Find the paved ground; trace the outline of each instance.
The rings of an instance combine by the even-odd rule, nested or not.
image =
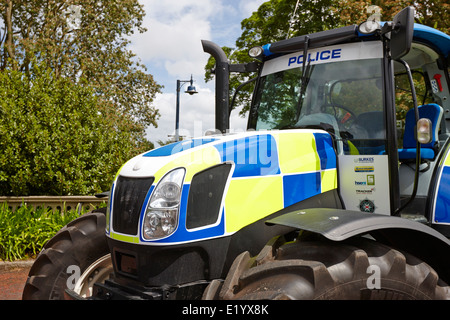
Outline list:
[[[33,262],[31,259],[26,261],[12,262],[6,262],[0,261],[0,300],[21,300],[22,296],[22,292],[26,281],[27,280],[27,276]]]

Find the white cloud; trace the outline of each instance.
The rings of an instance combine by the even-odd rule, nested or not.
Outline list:
[[[214,102],[214,81],[204,83],[204,68],[209,57],[202,49],[201,40],[211,40],[221,45],[233,46],[235,41],[241,33],[240,22],[258,8],[265,0],[143,0],[146,16],[143,23],[148,30],[145,34],[135,34],[131,39],[132,43],[131,49],[148,68],[148,72],[152,74],[157,82],[164,86],[163,93],[157,96],[154,103],[155,107],[160,110],[161,117],[158,121],[158,128],[151,127],[147,131],[149,140],[153,142],[159,140],[166,141],[169,134],[173,134],[175,129],[176,88],[176,79],[189,80],[191,73],[194,77],[195,85],[199,93],[190,97],[181,91],[180,102],[180,132],[185,135],[196,136],[203,134],[206,130],[214,128]],[[246,119],[239,118],[234,111],[230,120],[230,127],[236,130],[243,130],[246,126]]]
[[[144,2],[144,7],[146,11],[146,16],[144,20],[144,25],[149,30],[146,33],[137,35],[132,38],[132,50],[147,64],[159,63],[164,59],[164,64],[169,75],[176,77],[186,76],[192,73],[201,76],[203,75],[203,69],[208,57],[203,51],[201,45],[201,39],[211,39],[211,24],[214,16],[221,8],[219,0],[199,0],[195,1],[187,0],[150,0]]]
[[[194,1],[190,0],[143,0],[147,16],[157,17],[158,20],[167,21],[168,23],[173,22],[181,17],[189,15],[194,15],[200,18],[207,19],[214,13],[221,10],[222,5],[220,0],[198,0]]]
[[[246,17],[250,17],[252,13],[258,9],[261,4],[267,1],[268,0],[255,0],[251,1],[247,0],[242,0],[239,4],[239,8],[241,11],[242,15]]]
[[[208,88],[202,88],[196,87],[199,93],[192,96],[180,93],[180,120],[179,125],[180,131],[180,135],[190,138],[199,137],[205,135],[206,131],[210,130],[214,130],[215,124],[214,108],[215,98],[215,93]],[[174,135],[175,131],[176,107],[176,93],[165,93],[163,94],[158,94],[155,100],[155,104],[160,110],[161,116],[158,122],[158,128],[148,128],[147,132],[149,140],[155,143],[160,140],[165,141],[169,139],[169,135]],[[233,110],[230,117],[230,132],[239,132],[245,130],[247,123],[247,118],[243,118],[239,116],[239,110]]]
[[[180,135],[186,136],[190,138],[204,135],[206,131],[214,128],[214,104],[215,94],[208,88],[197,87],[198,94],[192,95],[187,95],[182,91],[180,94],[180,120],[179,125],[180,131]],[[161,116],[158,122],[158,128],[150,128],[146,130],[151,141],[155,142],[159,140],[165,141],[169,139],[168,135],[173,135],[175,132],[176,106],[176,93],[165,93],[163,94],[158,94],[155,100],[155,104],[160,110]]]

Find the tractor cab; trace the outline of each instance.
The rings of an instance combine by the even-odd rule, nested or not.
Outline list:
[[[426,220],[440,223],[439,219],[433,218],[436,206],[441,201],[436,201],[438,185],[442,183],[447,184],[440,177],[448,147],[448,140],[450,129],[450,114],[448,61],[450,49],[450,37],[434,29],[416,24],[414,28],[414,39],[409,53],[402,58],[410,68],[412,79],[410,79],[407,71],[402,63],[394,61],[394,70],[396,117],[399,165],[399,191],[402,198],[407,199],[413,194],[415,199],[404,207],[403,213],[411,215],[419,215],[425,213]],[[417,123],[417,119],[429,121],[425,142],[417,144],[417,136],[419,139],[422,122]],[[410,89],[412,81],[414,85],[414,91]],[[414,107],[414,103],[418,105],[416,111]],[[444,220],[449,221],[448,216]]]
[[[434,29],[413,23],[413,8],[407,8],[398,14],[392,23],[380,23],[368,32],[366,26],[352,26],[289,39],[261,47],[259,58],[263,61],[250,113],[248,128],[258,130],[277,130],[311,128],[326,130],[332,137],[338,161],[338,182],[340,195],[346,209],[385,214],[403,215],[418,214],[430,217],[433,206],[429,200],[429,192],[436,184],[432,177],[439,164],[450,130],[450,109],[448,77],[448,60],[450,48],[450,37]]]

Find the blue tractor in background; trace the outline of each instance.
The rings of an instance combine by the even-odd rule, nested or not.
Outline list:
[[[413,299],[450,299],[450,293],[450,63],[450,36],[429,27],[414,23],[414,9],[408,6],[387,23],[371,19],[362,24],[297,37],[251,49],[250,54],[256,61],[248,64],[230,64],[220,46],[203,40],[203,49],[216,59],[216,127],[221,133],[178,142],[142,154],[125,163],[114,179],[106,212],[92,212],[67,225],[45,246],[31,270],[24,291],[24,299]],[[258,73],[248,119],[248,132],[229,133],[229,73],[250,71]]]

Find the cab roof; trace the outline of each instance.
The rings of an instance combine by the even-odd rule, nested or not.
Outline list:
[[[308,43],[308,48],[316,48],[345,42],[355,40],[359,38],[367,37],[367,35],[363,35],[358,32],[358,26],[356,25],[349,26],[296,37],[276,42],[271,44],[267,44],[263,46],[265,56],[268,57],[275,54],[282,54],[296,52],[304,49],[305,43]],[[413,41],[424,43],[432,47],[445,57],[449,57],[450,51],[450,36],[436,29],[420,24],[414,24]]]
[[[424,25],[418,24],[414,24],[414,32],[413,36],[414,40],[427,44],[431,46],[440,51],[443,56],[448,57],[450,53],[450,36],[440,31],[430,27]]]

